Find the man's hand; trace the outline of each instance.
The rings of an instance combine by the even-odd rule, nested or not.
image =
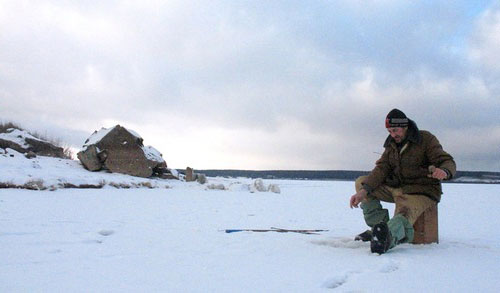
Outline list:
[[[353,207],[358,208],[358,205],[363,201],[367,199],[367,191],[363,189],[360,190],[360,191],[355,194],[351,196],[350,201],[350,208],[352,209]]]
[[[443,180],[447,178],[448,176],[447,172],[446,172],[443,170],[432,165],[430,166],[429,167],[429,173],[431,173],[427,176],[430,178],[434,178],[439,180]]]

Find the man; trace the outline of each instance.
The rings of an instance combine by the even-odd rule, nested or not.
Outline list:
[[[362,176],[356,180],[356,193],[350,197],[350,208],[361,206],[366,222],[372,229],[356,236],[355,240],[371,241],[371,252],[381,254],[400,243],[413,241],[414,232],[413,225],[419,216],[427,209],[437,204],[440,200],[442,192],[441,181],[450,179],[456,174],[456,165],[452,156],[445,152],[436,137],[427,131],[419,130],[415,122],[407,118],[403,112],[397,109],[392,109],[388,114],[385,122],[389,135],[384,144],[385,151],[377,162],[375,168],[366,176]],[[396,203],[394,217],[389,220],[388,210],[382,208],[380,201]]]

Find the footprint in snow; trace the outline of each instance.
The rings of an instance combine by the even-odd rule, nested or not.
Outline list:
[[[350,276],[361,273],[358,271],[348,271],[335,276],[328,279],[324,282],[322,287],[324,288],[333,289],[337,288],[345,284],[348,280]]]
[[[347,274],[342,274],[344,275],[339,275],[331,278],[324,282],[323,286],[324,288],[333,289],[337,288],[341,286],[346,283],[348,278]]]
[[[399,269],[399,265],[395,262],[394,261],[390,261],[386,263],[381,265],[380,269],[379,267],[379,272],[384,273],[390,273],[398,270]]]
[[[97,233],[103,236],[109,236],[115,233],[114,230],[101,230]]]
[[[314,244],[328,246],[336,248],[348,248],[350,249],[365,248],[369,246],[370,245],[366,243],[361,241],[355,241],[351,238],[341,237],[336,237],[326,240],[320,240],[310,241]]]
[[[101,244],[104,242],[100,240],[91,239],[87,239],[89,240],[83,240],[82,243],[87,244]]]
[[[104,242],[102,237],[96,237],[102,239],[95,239],[95,234],[89,234],[87,239],[83,240],[82,243],[89,244],[101,244]],[[97,234],[101,236],[107,237],[114,234],[115,232],[114,230],[110,230],[104,229],[97,232]]]

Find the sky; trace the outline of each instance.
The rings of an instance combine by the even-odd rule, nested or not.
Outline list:
[[[441,0],[429,1],[362,0],[314,1],[154,1],[17,1],[0,0],[0,122],[14,122],[26,128],[62,140],[65,144],[78,150],[94,131],[119,124],[140,133],[146,144],[159,149],[170,168],[241,169],[371,170],[382,152],[387,132],[384,125],[385,116],[393,108],[399,108],[422,129],[431,131],[456,161],[459,170],[500,171],[500,4],[495,1]]]

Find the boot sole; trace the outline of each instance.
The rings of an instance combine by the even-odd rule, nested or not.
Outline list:
[[[379,223],[381,224],[376,224],[373,228],[372,233],[371,248],[371,252],[381,254],[385,253],[388,249],[388,239],[389,231],[387,225],[384,223]]]
[[[368,230],[364,232],[356,236],[355,236],[354,240],[357,241],[367,242],[371,241],[372,237],[372,235],[371,230]]]

